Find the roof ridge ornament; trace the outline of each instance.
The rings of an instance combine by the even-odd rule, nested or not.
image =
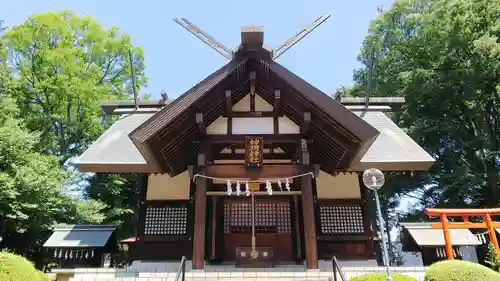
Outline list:
[[[239,50],[247,44],[251,46],[250,48],[257,48],[266,50],[271,53],[271,59],[274,60],[282,55],[293,46],[301,40],[320,25],[330,18],[329,14],[317,18],[312,22],[306,25],[293,36],[285,40],[284,43],[276,48],[269,48],[263,44],[264,32],[263,26],[253,24],[249,24],[242,27],[241,32],[242,41],[237,50]],[[234,52],[218,41],[213,37],[199,28],[194,24],[185,18],[175,18],[174,21],[223,56],[232,61],[238,51]]]

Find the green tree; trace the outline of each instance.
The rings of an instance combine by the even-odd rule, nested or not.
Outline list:
[[[40,135],[28,131],[17,117],[19,111],[14,102],[4,94],[0,96],[0,234],[3,238],[2,245],[18,253],[26,255],[35,259],[40,258],[40,247],[46,238],[52,226],[57,223],[100,223],[104,218],[100,212],[105,206],[93,200],[81,201],[75,199],[64,191],[63,186],[66,178],[66,172],[62,170],[56,157],[39,154],[34,148]]]
[[[5,60],[0,56],[0,235],[3,239],[1,243],[1,248],[7,248],[31,258],[40,266],[41,258],[40,246],[47,237],[52,226],[58,222],[71,223],[100,223],[104,218],[100,212],[104,208],[103,204],[94,200],[82,201],[76,199],[66,193],[63,187],[68,177],[66,172],[62,170],[56,157],[40,154],[35,148],[39,140],[39,133],[29,131],[20,117],[20,110],[11,96],[15,96],[17,91],[22,87],[13,80],[7,71]],[[0,51],[2,46],[0,40]]]
[[[89,184],[85,190],[85,198],[102,202],[107,206],[102,210],[105,217],[104,223],[109,224],[115,224],[120,225],[119,232],[119,237],[129,237],[135,235],[135,231],[137,224],[137,220],[139,197],[139,183],[141,180],[141,175],[137,174],[97,174],[89,180]]]
[[[133,54],[133,64],[136,75],[136,88],[146,84],[142,49],[132,45],[130,36],[120,33],[118,28],[103,29],[98,22],[88,16],[80,17],[69,11],[34,14],[25,22],[7,31],[4,37],[8,49],[9,63],[13,70],[13,75],[20,88],[13,96],[20,109],[20,115],[26,122],[27,129],[41,131],[36,149],[47,155],[55,155],[63,166],[70,158],[80,155],[102,132],[114,119],[103,115],[99,105],[99,101],[113,99],[128,99],[132,97],[129,51]],[[123,175],[91,175],[88,185],[81,185],[82,177],[78,173],[72,175],[72,182],[66,186],[76,187],[91,204],[81,202],[76,207],[83,212],[79,216],[85,216],[87,208],[93,209],[92,204],[102,204],[95,201],[103,202],[107,205],[102,210],[105,223],[125,223],[125,229],[129,229],[133,214],[134,203],[129,204],[125,199],[135,200],[134,196],[128,198],[127,184],[114,184],[118,182],[128,183],[130,177]]]
[[[423,216],[421,211],[423,206],[470,206],[497,206],[500,198],[498,191],[499,171],[500,104],[500,7],[497,0],[397,0],[392,7],[372,22],[369,34],[365,39],[358,59],[366,66],[354,72],[356,85],[347,92],[353,95],[364,95],[370,83],[373,96],[405,96],[407,104],[394,118],[399,125],[408,129],[408,133],[436,159],[436,163],[429,173],[416,173],[412,176],[399,174],[391,175],[388,181],[388,190],[392,196],[407,195],[417,200],[415,207],[405,219],[416,219]],[[368,80],[370,68],[372,68],[372,81]]]
[[[113,99],[127,99],[131,97],[131,79],[129,59],[129,50],[133,53],[136,76],[136,84],[139,88],[147,82],[144,74],[143,49],[132,46],[130,37],[119,32],[118,28],[103,29],[95,20],[88,16],[80,17],[69,11],[34,14],[25,22],[7,31],[4,38],[9,52],[10,63],[14,70],[16,79],[23,88],[13,96],[21,111],[21,115],[30,130],[41,130],[40,140],[36,147],[43,153],[57,156],[62,164],[70,158],[80,154],[103,132],[102,113],[99,107],[99,101]]]
[[[498,257],[494,245],[490,242],[488,245],[488,251],[486,255],[485,260],[484,262],[491,268],[497,271],[499,270],[500,260],[499,262]]]

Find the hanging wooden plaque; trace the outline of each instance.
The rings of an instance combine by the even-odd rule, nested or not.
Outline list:
[[[254,168],[259,167],[262,165],[263,161],[263,140],[262,136],[247,136],[245,139],[245,162],[247,167]]]

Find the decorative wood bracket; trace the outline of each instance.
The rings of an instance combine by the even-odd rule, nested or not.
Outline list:
[[[203,114],[201,113],[196,113],[196,122],[198,129],[198,131],[201,136],[205,136],[206,134],[206,125],[204,123],[203,118]]]
[[[250,82],[250,112],[255,112],[255,99],[256,77],[256,71],[251,71],[249,76]]]
[[[300,142],[300,152],[301,150],[300,159],[300,163],[303,165],[310,165],[310,156],[308,151],[308,147],[307,140],[305,139],[301,139]]]
[[[231,94],[231,90],[226,90],[225,93],[225,106],[226,116],[230,117],[232,113],[232,105]]]
[[[303,135],[305,135],[309,129],[309,128],[311,121],[311,113],[309,112],[304,112],[303,117],[303,119],[300,128],[300,133]]]
[[[281,113],[281,93],[279,89],[275,89],[277,90],[274,90],[274,99],[273,110],[276,117],[280,115]]]

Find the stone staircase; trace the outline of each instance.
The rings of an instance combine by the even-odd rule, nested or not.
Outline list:
[[[204,271],[191,270],[191,265],[189,260],[186,265],[186,272],[185,277],[187,281],[215,281],[217,280],[228,281],[238,280],[243,281],[256,281],[260,280],[267,281],[324,281],[333,280],[333,276],[331,263],[325,261],[320,263],[320,270],[306,270],[304,265],[284,265],[273,268],[235,268],[234,265],[206,266]],[[69,270],[61,269],[54,269],[53,272],[58,276],[56,281],[175,281],[179,263],[168,263],[150,262],[148,263],[134,263],[129,268],[123,269],[101,268],[85,268]],[[385,268],[376,266],[366,267],[355,266],[347,267],[342,266],[343,271],[348,280],[354,277],[371,273],[385,272]],[[420,281],[424,280],[425,267],[395,267],[391,270],[396,273],[404,274],[415,278]],[[337,276],[339,281],[341,281],[340,276]]]

